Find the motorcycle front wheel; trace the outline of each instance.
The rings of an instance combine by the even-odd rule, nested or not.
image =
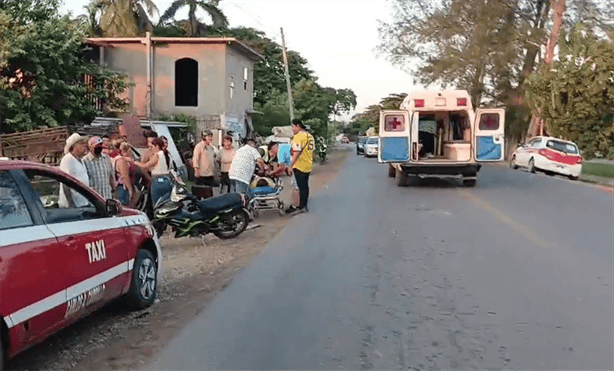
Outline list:
[[[234,211],[218,225],[218,229],[213,232],[218,238],[223,239],[229,239],[234,238],[241,234],[247,227],[249,223],[249,216],[245,210],[240,209]]]

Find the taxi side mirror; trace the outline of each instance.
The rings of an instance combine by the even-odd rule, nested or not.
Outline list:
[[[108,199],[106,202],[106,210],[108,214],[113,216],[118,214],[121,213],[123,205],[117,200],[113,199]]]

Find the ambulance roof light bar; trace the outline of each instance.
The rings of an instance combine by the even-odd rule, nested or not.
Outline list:
[[[457,106],[467,106],[467,98],[457,98]]]
[[[425,104],[424,99],[414,99],[415,107],[424,107]]]

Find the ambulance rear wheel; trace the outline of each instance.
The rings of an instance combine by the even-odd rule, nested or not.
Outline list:
[[[404,187],[408,185],[409,183],[409,176],[402,171],[397,169],[396,170],[396,180],[397,186],[402,187]]]
[[[396,169],[390,164],[389,163],[388,173],[388,177],[394,178],[396,174]]]

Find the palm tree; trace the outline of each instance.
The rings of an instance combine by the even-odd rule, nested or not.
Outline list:
[[[160,18],[159,22],[162,23],[166,22],[175,17],[175,15],[179,9],[187,6],[189,8],[188,15],[188,20],[180,23],[187,23],[187,36],[199,36],[205,33],[211,27],[200,22],[196,16],[196,12],[199,8],[208,13],[212,20],[212,26],[218,28],[224,28],[228,26],[228,21],[226,17],[218,7],[220,0],[209,0],[205,1],[193,0],[175,0],[164,13]]]
[[[104,6],[100,22],[100,26],[103,36],[119,37],[122,36],[137,36],[143,33],[142,30],[152,31],[153,27],[149,17],[159,12],[153,0],[103,0]]]
[[[85,6],[86,14],[83,14],[77,17],[77,19],[80,23],[86,27],[87,32],[88,36],[93,37],[98,37],[102,35],[102,31],[100,27],[100,20],[105,4],[104,0],[91,0],[89,4]]]

